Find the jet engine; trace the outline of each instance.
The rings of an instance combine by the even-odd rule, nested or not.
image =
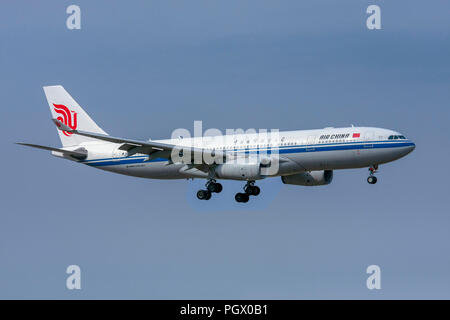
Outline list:
[[[258,163],[251,163],[247,164],[247,163],[242,164],[236,163],[224,163],[226,164],[221,164],[216,167],[215,172],[217,177],[222,179],[245,180],[256,180],[261,179],[260,164]]]
[[[326,185],[330,184],[333,178],[333,170],[321,170],[323,171],[318,171],[304,172],[292,175],[286,176],[282,176],[281,179],[284,184],[296,185],[309,186]]]

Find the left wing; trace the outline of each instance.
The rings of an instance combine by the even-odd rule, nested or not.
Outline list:
[[[60,153],[65,156],[68,156],[76,160],[82,160],[86,159],[87,155],[87,150],[83,148],[81,148],[74,150],[67,150],[58,148],[39,145],[34,144],[22,143],[15,143],[17,144],[35,148],[43,149],[46,150]]]

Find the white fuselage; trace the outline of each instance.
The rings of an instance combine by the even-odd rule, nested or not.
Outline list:
[[[243,134],[224,136],[202,138],[158,140],[157,142],[208,149],[245,154],[256,154],[262,152],[277,154],[284,160],[279,162],[279,170],[271,176],[283,176],[308,171],[359,168],[382,164],[399,159],[412,151],[415,147],[414,143],[397,132],[385,129],[366,127],[350,127],[346,128],[329,128],[314,130],[287,131],[278,133],[278,138],[269,140],[264,136],[257,134]],[[94,167],[122,174],[146,178],[165,179],[208,178],[208,174],[191,166],[181,163],[173,163],[165,158],[152,158],[145,154],[134,154],[129,156],[127,152],[119,149],[120,144],[110,143],[88,143],[83,146],[88,150],[88,158],[79,162]]]

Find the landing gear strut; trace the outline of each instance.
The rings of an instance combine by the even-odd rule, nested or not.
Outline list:
[[[200,200],[209,200],[211,197],[212,193],[219,193],[221,192],[223,188],[221,184],[216,182],[214,179],[211,179],[207,181],[206,186],[206,190],[199,190],[197,193],[197,198]]]
[[[238,193],[235,195],[235,199],[237,202],[241,202],[245,203],[248,202],[250,196],[256,196],[260,194],[260,189],[259,187],[254,185],[255,182],[253,181],[248,181],[246,185],[244,187],[244,193]]]
[[[369,168],[369,172],[370,172],[368,179],[367,177],[367,182],[370,184],[375,184],[377,182],[377,178],[374,175],[374,174],[377,170],[378,169],[378,165],[374,165]]]
[[[260,189],[259,187],[254,185],[254,181],[250,181],[245,185],[244,190],[246,194],[256,196],[260,194]]]

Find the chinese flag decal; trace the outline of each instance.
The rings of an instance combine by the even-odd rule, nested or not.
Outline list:
[[[351,137],[356,138],[360,138],[360,133],[353,133],[353,136]]]

